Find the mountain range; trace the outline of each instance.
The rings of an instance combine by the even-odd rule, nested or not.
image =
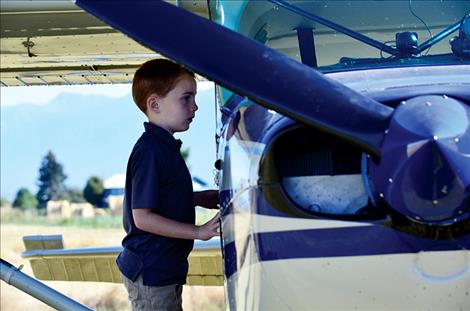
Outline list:
[[[88,178],[93,175],[106,179],[115,174],[124,173],[129,155],[134,143],[142,133],[145,116],[136,107],[130,94],[120,98],[97,95],[86,95],[67,93],[62,93],[46,104],[38,105],[25,103],[12,106],[1,105],[1,196],[12,202],[18,189],[22,187],[28,188],[31,192],[36,193],[38,172],[42,158],[51,150],[62,165],[67,176],[66,186],[83,189]],[[188,165],[192,173],[212,185],[212,169],[215,156],[214,134],[215,130],[213,89],[199,92],[197,98],[199,110],[189,132],[174,135],[183,140],[183,148],[189,148]],[[25,99],[28,99],[28,88],[25,88]]]

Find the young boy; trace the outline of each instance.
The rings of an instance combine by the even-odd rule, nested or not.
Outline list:
[[[122,243],[123,251],[119,254],[117,261],[133,310],[182,310],[182,285],[185,284],[188,268],[187,258],[192,249],[194,239],[207,240],[217,235],[219,214],[200,227],[195,225],[195,205],[211,208],[217,208],[217,191],[193,192],[191,176],[179,151],[181,142],[174,139],[173,133],[188,130],[198,108],[195,102],[196,83],[194,74],[176,64],[164,59],[156,59],[144,63],[136,72],[133,81],[132,92],[135,103],[149,120],[144,123],[145,131],[135,144],[129,159],[127,168],[123,217],[124,228],[127,234]]]

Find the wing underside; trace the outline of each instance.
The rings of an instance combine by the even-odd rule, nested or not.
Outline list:
[[[130,83],[137,68],[146,61],[161,56],[94,17],[77,6],[71,1],[21,1],[6,0],[1,2],[0,23],[0,83],[1,87],[12,86],[103,84]],[[207,15],[207,5],[206,1],[193,3],[183,1],[171,0],[169,2],[188,9],[199,15]]]
[[[146,48],[77,7],[70,1],[2,1],[1,5],[0,72],[1,86],[61,85],[99,84],[128,83],[132,81],[133,74],[139,65],[148,60],[160,56],[153,51]]]

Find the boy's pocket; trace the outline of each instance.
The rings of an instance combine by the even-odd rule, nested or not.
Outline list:
[[[136,282],[133,282],[121,273],[121,277],[126,288],[128,293],[128,297],[130,301],[134,301],[138,299],[139,292],[139,288],[138,283],[139,283],[139,279],[136,280]]]

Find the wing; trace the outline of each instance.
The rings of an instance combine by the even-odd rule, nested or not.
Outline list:
[[[59,85],[128,83],[132,81],[133,74],[139,65],[148,60],[159,56],[153,51],[148,49],[92,16],[76,6],[70,1],[2,1],[0,17],[1,22],[0,57],[1,68],[0,73],[1,86]]]
[[[1,25],[0,52],[0,86],[61,85],[98,84],[130,83],[134,73],[138,66],[148,60],[161,56],[155,52],[145,47],[76,6],[72,1],[1,1],[0,21]],[[189,7],[191,11],[200,15],[207,15],[207,4],[198,2],[194,4],[182,2],[177,5],[181,7]]]
[[[61,235],[36,235],[23,237],[24,244],[26,250],[22,253],[22,257],[29,260],[35,277],[41,280],[106,282],[118,283],[122,282],[116,262],[116,257],[123,248],[119,246],[82,248],[73,248],[65,249]],[[222,259],[219,239],[213,239],[208,241],[196,241],[192,252],[189,257],[189,270],[187,278],[187,285],[202,285],[206,286],[213,285],[223,286]]]

